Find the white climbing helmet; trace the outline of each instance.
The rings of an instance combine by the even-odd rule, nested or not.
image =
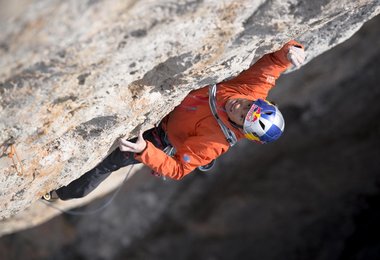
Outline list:
[[[267,143],[272,142],[276,140],[280,137],[284,130],[285,123],[282,115],[278,108],[267,100],[259,99],[254,101],[249,111],[246,116],[243,126],[244,134],[247,139],[261,143]]]

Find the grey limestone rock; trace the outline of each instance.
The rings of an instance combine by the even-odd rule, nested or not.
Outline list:
[[[94,166],[111,151],[114,141],[121,136],[134,136],[140,128],[145,129],[149,128],[175,107],[189,91],[233,76],[245,69],[264,54],[275,50],[291,39],[296,39],[307,47],[307,62],[349,38],[367,21],[380,13],[380,2],[371,0],[352,1],[344,0],[304,1],[297,0],[251,1],[184,0],[178,1],[165,0],[155,1],[144,0],[112,1],[61,1],[55,0],[26,1],[17,8],[1,1],[0,36],[0,141],[2,155],[0,159],[0,217],[3,221],[1,233],[9,233],[10,219],[19,217],[29,207],[28,212],[33,212],[34,202],[46,192],[69,183]],[[39,221],[30,221],[23,225],[33,225],[55,215],[47,212]],[[8,155],[12,150],[16,152],[11,159]]]

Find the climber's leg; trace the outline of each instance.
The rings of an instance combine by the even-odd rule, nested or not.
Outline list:
[[[133,164],[139,163],[140,162],[134,159],[133,153],[129,153],[121,152],[118,148],[114,151],[95,167],[67,185],[56,190],[56,192],[61,200],[65,200],[84,197],[92,191],[112,173],[122,167]]]

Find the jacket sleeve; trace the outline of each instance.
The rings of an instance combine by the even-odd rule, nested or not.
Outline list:
[[[280,76],[281,73],[288,69],[291,64],[287,58],[287,54],[290,46],[295,46],[303,48],[303,46],[296,41],[292,40],[284,45],[281,49],[275,52],[271,53],[265,55],[261,58],[248,69],[239,74],[238,76],[230,80],[223,83],[232,87],[237,86],[240,92],[247,95],[252,94],[254,91],[258,97],[265,98],[268,94],[269,91],[275,84],[276,79]]]
[[[151,142],[147,141],[147,148],[140,154],[135,154],[135,159],[143,163],[155,171],[167,177],[178,180],[190,173],[196,168],[207,164],[228,150],[228,144],[212,141],[212,138],[203,136],[194,136],[188,138],[178,149],[173,157],[169,156],[161,150],[155,147]]]

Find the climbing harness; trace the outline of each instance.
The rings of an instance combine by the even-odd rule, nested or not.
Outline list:
[[[210,108],[212,112],[226,138],[226,139],[231,147],[235,145],[237,141],[237,139],[235,135],[222,121],[217,113],[216,96],[217,85],[215,84],[209,86],[209,102]]]
[[[153,130],[152,134],[155,139],[157,143],[161,148],[168,156],[172,157],[174,156],[176,152],[175,148],[171,145],[168,139],[166,132],[162,130],[162,128],[159,128],[160,124],[160,122],[159,121],[158,125],[159,126],[155,125],[155,129]],[[166,180],[166,177],[163,175],[153,170],[152,169],[151,174],[154,176],[158,177],[162,177],[163,180]],[[160,134],[159,129],[161,129],[161,132]]]
[[[166,133],[164,131],[164,137],[163,135],[161,140],[160,136],[159,131],[155,129],[156,130],[152,133],[156,141],[161,147],[164,153],[165,153],[169,156],[172,157],[175,155],[176,151],[175,147],[173,147],[169,141]],[[202,166],[197,167],[200,171],[205,172],[206,172],[212,169],[215,163],[215,160],[212,160],[209,164]],[[166,180],[165,176],[153,170],[151,171],[152,175],[163,178],[163,180]]]
[[[205,172],[209,171],[210,170],[214,167],[216,160],[215,158],[214,160],[213,160],[208,164],[201,166],[197,167],[200,171]]]

